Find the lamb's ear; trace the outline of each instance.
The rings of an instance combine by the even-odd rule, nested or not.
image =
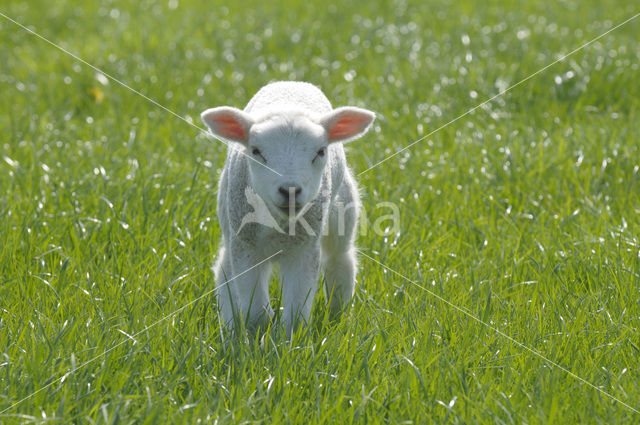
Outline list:
[[[250,128],[253,123],[252,118],[246,113],[236,108],[224,106],[215,108],[208,109],[201,114],[202,120],[209,128],[214,136],[225,141],[231,141],[246,144],[248,141]]]
[[[328,143],[337,142],[347,142],[355,139],[366,133],[371,125],[375,118],[375,114],[368,110],[360,108],[346,106],[348,107],[340,107],[328,113],[320,119],[320,123],[326,130],[328,139]]]

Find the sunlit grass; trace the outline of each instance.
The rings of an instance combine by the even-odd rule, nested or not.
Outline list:
[[[211,267],[219,239],[215,208],[217,176],[225,158],[224,146],[199,134],[197,130],[0,17],[0,411],[0,423],[300,423],[638,423],[639,416],[363,256],[352,310],[338,322],[328,320],[320,298],[314,310],[315,323],[288,342],[277,328],[258,338],[223,345],[216,310]],[[374,208],[381,201],[397,201],[401,216],[400,231],[382,236],[369,231],[358,239],[364,252],[633,407],[640,410],[640,210],[639,195],[640,18],[358,178],[369,219],[389,212]],[[594,1],[534,2],[429,2],[229,3],[222,8],[206,2],[175,1],[163,2],[13,2],[0,10],[197,124],[201,110],[223,104],[243,107],[255,91],[271,80],[296,79],[317,83],[334,103],[368,107],[379,114],[374,133],[348,146],[348,157],[356,174],[640,11],[634,2]],[[13,404],[47,385],[46,389],[12,408]],[[172,313],[205,294],[188,308]]]

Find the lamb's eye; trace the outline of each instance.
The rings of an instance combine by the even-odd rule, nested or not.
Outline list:
[[[256,157],[259,157],[262,161],[266,163],[267,162],[265,157],[262,154],[259,148],[255,147],[253,147],[251,151],[252,155]]]
[[[318,150],[315,157],[313,158],[312,163],[314,163],[317,158],[320,157],[324,157],[325,155],[325,148],[321,148],[323,149]]]

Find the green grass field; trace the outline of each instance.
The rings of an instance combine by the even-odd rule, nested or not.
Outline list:
[[[339,322],[327,321],[321,295],[317,300],[313,324],[288,341],[280,330],[223,347],[210,269],[220,240],[215,207],[217,180],[226,147],[0,16],[0,423],[122,424],[275,423],[640,424],[640,17],[616,30],[358,178],[369,221],[389,211],[374,208],[378,202],[395,201],[400,208],[401,230],[382,236],[370,231],[360,236],[361,262],[354,305]],[[421,1],[308,3],[251,1],[224,3],[185,1],[30,2],[2,2],[1,11],[201,127],[200,111],[223,104],[243,107],[256,90],[271,80],[292,79],[317,83],[335,105],[362,105],[379,113],[374,132],[348,146],[348,158],[356,174],[639,12],[640,4],[630,0],[503,1]],[[435,294],[561,366],[554,365],[437,298]],[[369,259],[367,255],[424,287],[420,288]],[[566,372],[569,371],[616,398],[618,402]]]

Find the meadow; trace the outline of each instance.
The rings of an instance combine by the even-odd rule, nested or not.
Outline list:
[[[183,424],[208,423],[575,424],[640,424],[640,16],[447,126],[439,127],[640,12],[638,2],[606,0],[523,1],[419,0],[316,2],[199,2],[190,0],[81,2],[32,0],[0,3],[0,71],[0,423]],[[328,319],[322,295],[316,300],[313,322],[288,340],[276,324],[267,334],[223,344],[211,270],[220,235],[216,217],[216,185],[227,147],[200,132],[199,112],[219,104],[241,107],[269,80],[307,80],[322,88],[334,105],[358,105],[378,112],[374,131],[347,147],[347,156],[358,179],[368,219],[387,212],[372,207],[386,200],[398,204],[401,225],[382,234],[370,231],[359,236],[360,270],[353,306],[339,321]],[[177,117],[14,24],[5,17],[16,20],[184,118]],[[369,171],[372,165],[426,135],[425,139]]]

